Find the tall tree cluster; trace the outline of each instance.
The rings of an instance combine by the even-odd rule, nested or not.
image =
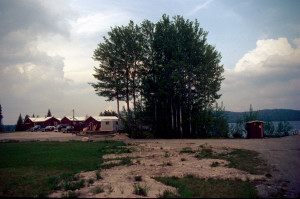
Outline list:
[[[116,100],[118,105],[118,112],[120,116],[119,101],[125,101],[127,105],[127,125],[132,132],[136,131],[137,122],[151,126],[152,132],[156,137],[168,138],[173,137],[195,137],[204,136],[210,131],[206,121],[211,114],[213,105],[221,96],[218,92],[222,83],[224,69],[220,64],[221,56],[214,46],[207,44],[207,32],[200,28],[200,23],[187,20],[180,16],[176,16],[171,19],[164,14],[161,20],[156,23],[145,20],[138,26],[132,21],[126,26],[112,28],[108,34],[108,38],[104,37],[104,41],[100,43],[94,53],[93,60],[100,61],[99,67],[95,67],[94,77],[100,81],[91,84],[98,95],[107,97],[107,100]],[[132,103],[132,111],[129,104]]]

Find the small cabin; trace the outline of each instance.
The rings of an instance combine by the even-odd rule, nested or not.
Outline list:
[[[256,120],[256,121],[247,122],[246,127],[248,133],[247,138],[263,138],[264,136],[263,122],[261,121]]]
[[[104,132],[118,131],[119,129],[119,122],[117,117],[115,116],[90,116],[85,122],[85,127],[88,127],[89,129],[90,130]]]

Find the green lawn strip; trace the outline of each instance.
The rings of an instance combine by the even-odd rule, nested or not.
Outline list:
[[[53,190],[63,188],[72,190],[83,185],[83,181],[72,182],[74,175],[81,171],[85,171],[96,170],[101,163],[103,155],[113,153],[117,154],[131,152],[126,148],[123,147],[127,145],[122,142],[107,141],[97,142],[80,142],[73,141],[69,142],[34,142],[12,143],[0,143],[0,196],[11,197],[26,197],[43,196],[48,194]]]
[[[234,180],[210,179],[204,179],[192,176],[187,176],[183,178],[173,177],[156,177],[155,179],[169,186],[172,186],[178,188],[180,196],[180,198],[253,198],[257,197],[257,193],[255,189],[255,185],[248,181]],[[159,197],[167,197],[170,195],[164,194]],[[173,197],[176,195],[172,195],[169,197]]]

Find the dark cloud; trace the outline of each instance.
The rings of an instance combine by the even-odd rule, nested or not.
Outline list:
[[[66,38],[69,38],[69,32],[68,13],[59,13],[62,9],[57,6],[57,9],[51,1],[22,0],[2,0],[0,3],[0,23],[1,27],[0,32],[0,102],[3,108],[4,121],[9,121],[21,112],[33,112],[32,107],[36,109],[41,106],[47,107],[54,103],[59,98],[64,97],[64,90],[68,88],[70,81],[64,77],[64,58],[60,56],[51,56],[38,48],[38,44],[39,40],[43,40],[55,35],[59,35]]]

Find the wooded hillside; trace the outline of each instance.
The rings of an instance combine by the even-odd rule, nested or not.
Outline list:
[[[282,109],[264,109],[266,110],[261,110],[257,111],[258,113],[258,119],[264,121],[300,121],[300,110]],[[237,112],[225,111],[225,113],[228,118],[228,122],[233,123],[235,123],[237,119],[242,118],[245,113],[249,113],[247,112]]]

